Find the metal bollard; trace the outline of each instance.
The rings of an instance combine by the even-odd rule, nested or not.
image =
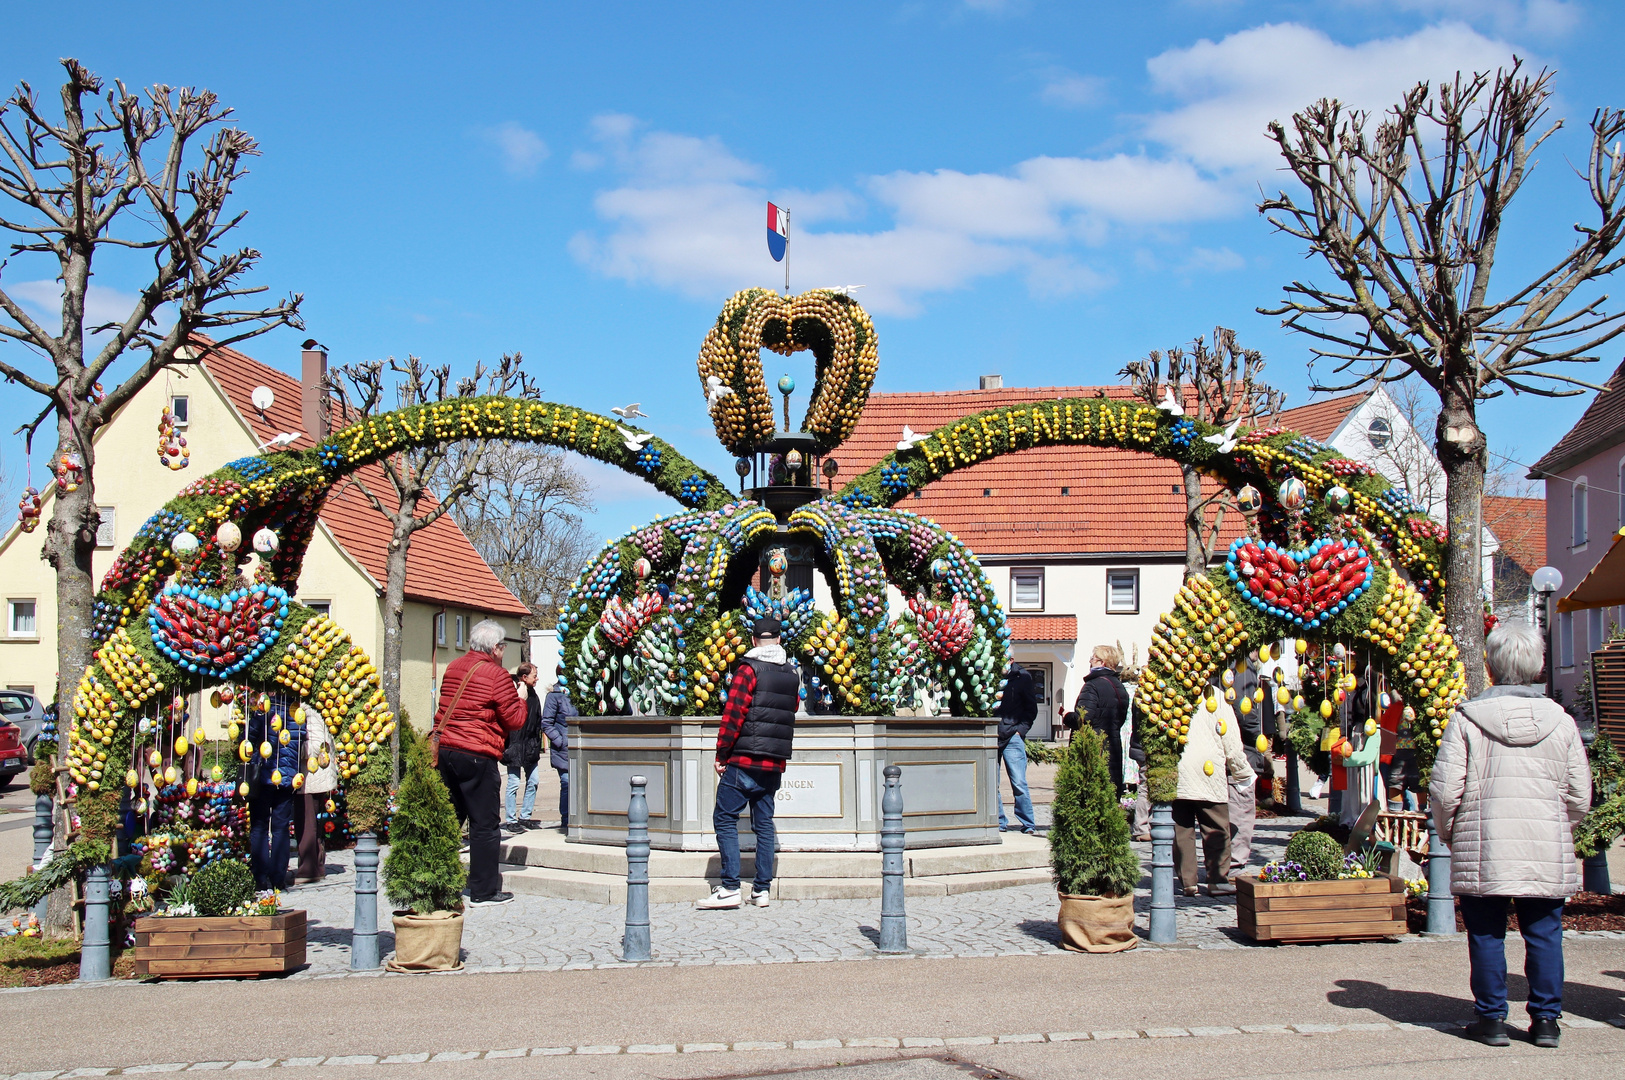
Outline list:
[[[53,822],[54,802],[51,794],[41,794],[36,796],[36,809],[33,829],[34,849],[33,864],[36,871],[42,869],[50,852],[53,836]],[[43,925],[45,921],[48,898],[43,898],[32,910]]]
[[[79,982],[105,981],[111,977],[111,953],[109,932],[110,878],[106,865],[97,865],[89,870],[85,885],[84,930],[82,942]]]
[[[1608,895],[1612,894],[1611,880],[1606,851],[1583,859],[1583,889],[1588,892]]]
[[[1427,929],[1424,935],[1435,937],[1452,937],[1456,935],[1455,903],[1450,885],[1451,873],[1451,856],[1448,848],[1439,836],[1430,815],[1428,823],[1429,841],[1427,875],[1428,886],[1427,901]]]
[[[1174,826],[1172,817],[1171,804],[1164,802],[1153,803],[1151,831],[1152,839],[1152,884],[1149,920],[1149,940],[1155,943],[1174,943],[1177,939],[1177,925],[1173,857]]]
[[[882,854],[882,907],[879,934],[879,952],[884,953],[903,953],[908,952],[904,878],[904,858],[905,836],[902,818],[901,768],[895,764],[884,767],[884,789],[881,802],[882,820],[880,843]]]
[[[366,830],[357,837],[355,853],[354,891],[355,895],[350,966],[352,970],[368,970],[380,967],[377,905],[379,850],[377,834]]]
[[[635,774],[630,780],[631,790],[628,812],[626,911],[622,960],[629,962],[652,960],[649,907],[649,861],[650,849],[648,829],[649,811],[645,791],[648,778]]]

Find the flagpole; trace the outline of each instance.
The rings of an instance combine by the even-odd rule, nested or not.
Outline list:
[[[785,291],[787,298],[790,294],[788,249],[789,245],[790,223],[790,212],[786,209],[784,210],[785,224],[785,238],[786,244],[784,264],[785,262]]]

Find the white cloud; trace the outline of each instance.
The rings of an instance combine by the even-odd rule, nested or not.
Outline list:
[[[5,283],[4,288],[48,333],[59,333],[61,326],[62,285],[58,280],[32,280]],[[87,328],[122,322],[129,317],[138,300],[138,295],[90,283],[85,294],[85,324]],[[174,321],[174,313],[170,305],[162,305],[154,315],[158,329],[168,328]]]
[[[1100,104],[1106,99],[1107,80],[1101,77],[1081,75],[1061,70],[1053,70],[1045,73],[1045,83],[1039,95],[1046,103],[1069,108],[1080,108]]]
[[[1403,90],[1418,81],[1452,77],[1456,71],[1490,70],[1511,60],[1512,46],[1456,22],[1428,27],[1404,37],[1379,39],[1355,45],[1339,44],[1320,31],[1297,24],[1270,24],[1232,34],[1217,42],[1202,40],[1189,47],[1169,50],[1147,61],[1155,90],[1188,103],[1147,119],[1146,135],[1209,170],[1243,170],[1253,175],[1279,167],[1278,151],[1264,133],[1270,120],[1288,121],[1292,113],[1322,97],[1334,97],[1362,109],[1381,110],[1392,104]]]
[[[506,121],[482,131],[482,138],[497,148],[504,170],[513,176],[524,177],[534,176],[540,164],[551,154],[549,148],[537,133],[514,121]]]
[[[1203,273],[1226,272],[1242,269],[1246,264],[1246,259],[1226,246],[1217,249],[1194,247],[1189,252],[1181,268],[1185,273]]]
[[[1500,34],[1531,34],[1548,37],[1564,36],[1578,27],[1584,15],[1578,0],[1347,0],[1357,7],[1389,6],[1435,18],[1456,20],[1477,25],[1488,25]]]

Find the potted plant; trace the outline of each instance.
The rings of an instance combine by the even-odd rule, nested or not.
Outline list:
[[[1049,837],[1052,867],[1060,899],[1059,923],[1064,948],[1089,952],[1116,952],[1135,947],[1138,940],[1134,930],[1133,895],[1141,875],[1140,860],[1130,844],[1130,830],[1111,778],[1104,735],[1086,727],[1074,734],[1056,776],[1052,826]]]
[[[1292,836],[1282,860],[1265,865],[1257,877],[1237,878],[1237,927],[1256,941],[1365,940],[1407,933],[1404,882],[1381,868],[1382,861],[1374,847],[1348,854],[1334,836],[1313,826]]]
[[[390,822],[390,848],[383,869],[386,896],[394,908],[395,954],[386,966],[393,971],[433,971],[461,969],[460,946],[463,926],[462,895],[467,873],[460,859],[460,828],[447,790],[429,759],[428,741],[418,739],[409,749],[406,771],[397,794],[397,808]]]
[[[288,972],[304,965],[306,957],[306,913],[302,910],[280,910],[276,892],[256,893],[253,875],[243,861],[227,857],[207,864],[188,877],[177,877],[169,888],[165,910],[135,920],[135,974],[169,977],[244,976]]]

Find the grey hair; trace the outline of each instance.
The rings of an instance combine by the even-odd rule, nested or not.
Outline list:
[[[1526,621],[1506,621],[1497,626],[1486,638],[1486,660],[1492,680],[1498,685],[1526,685],[1535,681],[1540,675],[1544,665],[1544,648],[1540,636]]]
[[[475,624],[469,632],[469,647],[472,651],[493,654],[504,645],[506,634],[504,627],[496,621],[487,619]]]

